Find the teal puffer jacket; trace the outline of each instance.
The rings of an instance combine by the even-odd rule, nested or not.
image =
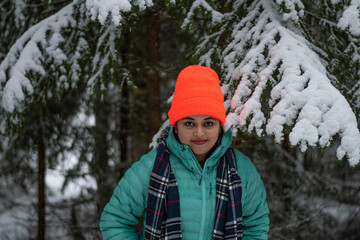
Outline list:
[[[166,142],[171,153],[170,158],[170,163],[178,184],[180,203],[181,224],[182,236],[184,240],[212,240],[215,214],[217,161],[226,151],[232,142],[231,132],[224,135],[221,144],[206,161],[203,170],[189,147],[178,142],[170,129],[169,135]],[[109,202],[105,207],[101,217],[100,226],[102,233],[103,239],[143,239],[144,231],[139,234],[135,232],[134,225],[139,224],[139,218],[144,214],[144,224],[146,220],[146,212],[148,188],[150,177],[157,151],[153,150],[134,163],[119,182]],[[268,209],[266,201],[266,194],[263,183],[255,167],[249,159],[239,151],[235,150],[238,167],[238,173],[241,178],[242,184],[243,235],[243,240],[254,239],[267,239],[267,233],[269,229]]]

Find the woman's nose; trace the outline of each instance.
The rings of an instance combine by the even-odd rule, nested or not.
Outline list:
[[[200,137],[204,135],[204,130],[202,126],[198,126],[197,128],[196,126],[195,132],[195,136]]]

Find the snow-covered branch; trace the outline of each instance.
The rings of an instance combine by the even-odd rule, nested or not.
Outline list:
[[[360,36],[360,1],[358,0],[352,0],[350,4],[350,5],[345,8],[341,18],[339,19],[338,23],[338,27],[342,29],[348,29],[350,33],[356,36]]]
[[[192,5],[182,25],[182,28],[185,28],[191,21],[191,20],[195,14],[195,11],[199,9],[200,8],[202,8],[207,12],[211,14],[212,23],[217,23],[221,22],[222,18],[223,18],[223,14],[211,7],[211,5],[205,0],[195,0],[192,4]]]
[[[31,94],[33,93],[34,89],[32,80],[27,77],[27,73],[31,71],[35,72],[43,76],[47,75],[42,64],[45,61],[44,56],[45,55],[49,58],[53,58],[55,63],[59,63],[68,58],[67,57],[59,46],[64,40],[61,34],[62,28],[74,25],[75,22],[72,15],[73,13],[75,2],[68,5],[56,14],[45,19],[32,27],[23,34],[12,47],[3,61],[0,66],[0,86],[5,86],[0,89],[0,96],[2,99],[2,105],[5,110],[12,112],[19,103],[23,101],[25,97],[24,90]]]
[[[282,15],[282,20],[285,21],[291,20],[297,23],[299,20],[304,14],[304,6],[301,1],[302,0],[275,0],[276,4],[278,4],[280,8],[280,12]]]
[[[62,9],[57,13],[43,20],[26,31],[16,42],[10,49],[0,67],[0,94],[2,107],[8,112],[12,112],[16,109],[21,111],[26,95],[40,94],[36,88],[39,84],[39,77],[34,77],[34,74],[47,78],[55,85],[57,90],[64,89],[75,88],[81,76],[88,78],[87,85],[92,90],[97,83],[99,79],[107,78],[110,82],[109,76],[114,73],[114,62],[118,63],[120,59],[118,57],[118,49],[116,49],[117,40],[121,37],[121,30],[112,24],[100,27],[92,22],[88,14],[85,4],[85,0],[81,1],[75,1]],[[89,37],[89,33],[99,35]],[[104,88],[103,84],[99,85]]]
[[[133,5],[138,6],[140,10],[144,10],[145,8],[153,5],[152,0],[138,0],[134,1],[124,0],[86,0],[86,5],[87,9],[91,12],[92,20],[99,20],[100,23],[104,25],[108,17],[111,17],[113,24],[117,26],[121,25],[122,15],[123,13],[130,12]]]
[[[232,38],[229,44],[225,46],[222,55],[223,82],[222,87],[225,97],[225,104],[228,109],[227,122],[224,128],[232,130],[235,136],[239,128],[249,132],[254,131],[260,136],[267,134],[273,135],[278,143],[284,139],[284,133],[289,134],[290,145],[299,145],[302,151],[306,150],[308,146],[315,146],[328,147],[337,135],[340,136],[340,145],[337,150],[337,157],[341,159],[346,156],[352,166],[360,161],[360,136],[355,115],[346,99],[332,84],[328,77],[322,59],[310,48],[311,44],[301,35],[301,29],[296,32],[283,26],[282,21],[284,20],[274,8],[269,1],[254,1],[249,8],[248,14],[239,21],[235,19],[232,29]],[[214,47],[205,48],[211,46],[210,41],[215,40],[206,35],[198,51],[205,53],[200,58],[200,63],[208,66],[215,52]],[[287,4],[301,2],[291,1]],[[280,3],[285,1],[276,1]]]

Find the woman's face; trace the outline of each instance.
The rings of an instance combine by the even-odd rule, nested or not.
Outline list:
[[[198,161],[204,161],[207,154],[217,142],[221,129],[220,121],[213,117],[205,115],[193,115],[184,118],[178,121],[175,126],[175,130],[181,143],[189,146],[194,154]]]

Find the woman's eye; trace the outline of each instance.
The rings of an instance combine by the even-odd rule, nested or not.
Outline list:
[[[187,126],[194,126],[194,123],[190,122],[185,122],[184,125]]]
[[[215,124],[212,122],[206,122],[205,121],[204,126],[209,127],[213,126]]]

